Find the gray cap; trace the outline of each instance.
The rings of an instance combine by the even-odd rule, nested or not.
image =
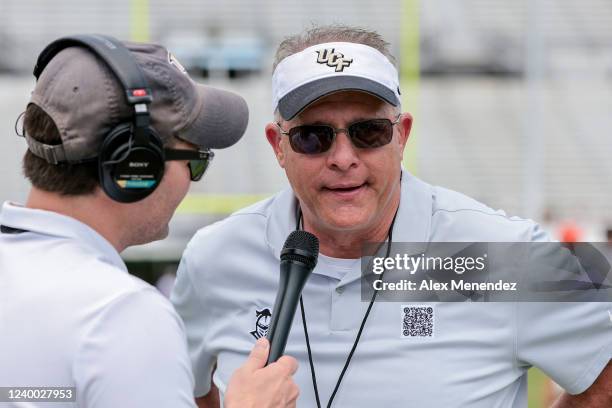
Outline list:
[[[103,60],[83,47],[75,46],[60,51],[45,67],[37,82],[30,101],[45,111],[56,124],[62,139],[63,155],[69,163],[97,157],[104,138],[114,127],[123,122],[130,121],[133,116],[133,109],[127,104],[124,88]],[[150,106],[151,124],[165,143],[173,136],[191,143],[201,148],[221,149],[231,146],[242,137],[248,122],[248,108],[243,98],[234,93],[195,83],[176,59],[162,46],[151,44],[122,43],[131,51],[147,82],[153,98]]]

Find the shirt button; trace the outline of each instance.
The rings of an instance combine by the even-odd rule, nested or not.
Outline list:
[[[339,294],[343,293],[344,289],[344,287],[338,287],[335,289],[338,294]]]

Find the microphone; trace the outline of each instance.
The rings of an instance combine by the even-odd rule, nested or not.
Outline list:
[[[296,230],[289,235],[281,252],[279,288],[277,294],[267,337],[270,342],[270,349],[267,364],[274,362],[283,355],[292,323],[303,288],[309,276],[316,265],[319,251],[319,242],[316,236],[303,230]]]

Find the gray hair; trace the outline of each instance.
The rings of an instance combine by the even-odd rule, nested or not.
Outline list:
[[[337,24],[322,26],[314,26],[298,34],[287,37],[281,42],[277,49],[273,65],[273,70],[285,58],[314,45],[330,42],[349,42],[361,44],[369,46],[377,50],[387,57],[392,64],[396,65],[394,57],[389,50],[389,43],[382,38],[377,32],[360,28]]]

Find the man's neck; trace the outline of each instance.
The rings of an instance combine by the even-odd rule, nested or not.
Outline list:
[[[304,213],[304,229],[316,235],[319,240],[320,253],[330,257],[352,259],[360,258],[362,255],[362,245],[368,242],[384,242],[387,238],[394,218],[399,205],[400,198],[399,189],[384,210],[381,216],[376,219],[369,228],[349,230],[328,229],[319,227]]]
[[[68,196],[63,196],[32,187],[26,203],[26,207],[54,212],[71,217],[87,225],[96,231],[110,243],[119,252],[123,251],[126,246],[122,238],[121,229],[122,219],[116,215],[110,216],[113,211],[113,204],[104,199],[100,199],[98,192],[86,195]]]

